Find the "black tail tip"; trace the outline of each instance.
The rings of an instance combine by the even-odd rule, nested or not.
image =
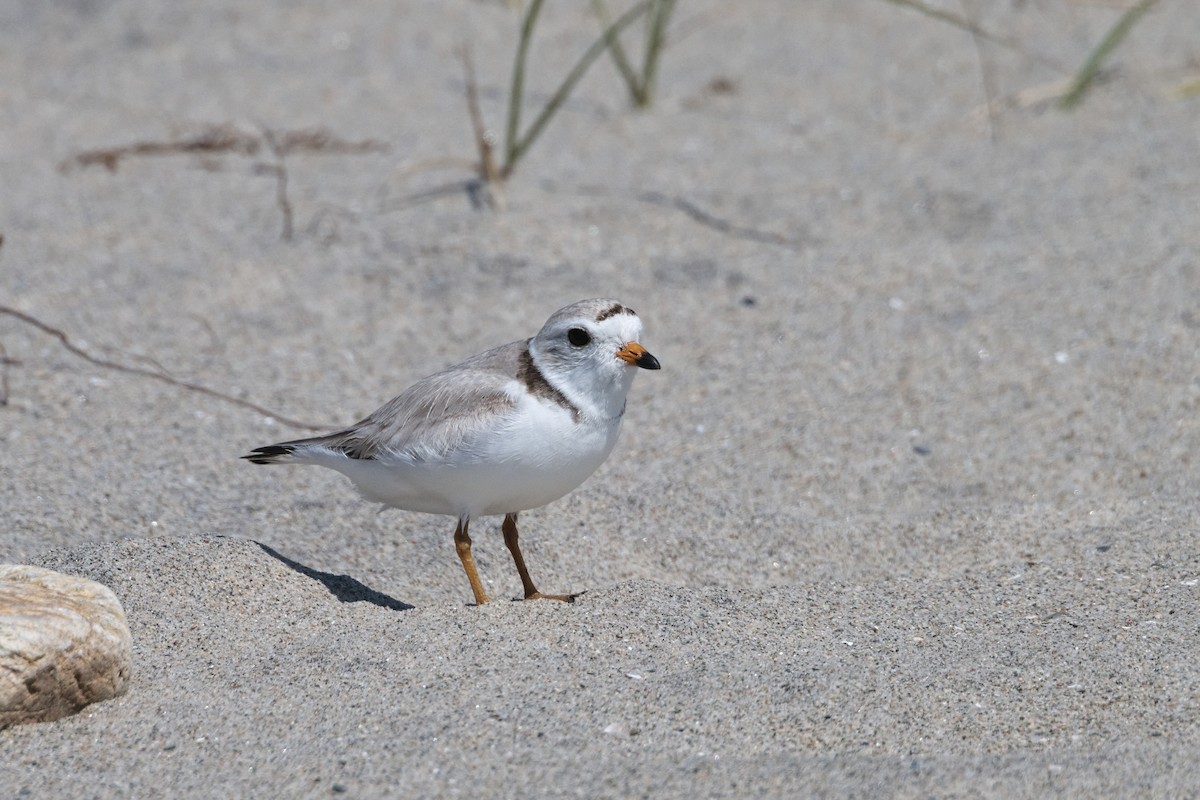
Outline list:
[[[257,464],[269,464],[277,462],[280,459],[293,453],[295,448],[291,445],[271,445],[257,448],[250,453],[241,457],[242,458]]]

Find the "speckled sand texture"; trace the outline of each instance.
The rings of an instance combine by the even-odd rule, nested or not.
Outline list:
[[[1118,17],[1112,7],[1065,1],[985,5],[978,23],[1022,46],[1019,53],[887,2],[680,1],[653,109],[633,112],[610,61],[599,61],[508,184],[506,212],[475,211],[461,191],[414,203],[413,196],[470,176],[448,160],[474,156],[458,48],[470,42],[484,115],[501,137],[518,13],[502,2],[196,3],[104,0],[0,6],[0,302],[58,328],[94,357],[171,374],[298,419],[339,425],[359,418],[419,377],[493,345],[533,334],[551,311],[582,297],[613,295],[638,310],[662,371],[638,375],[617,452],[580,491],[521,518],[524,555],[544,592],[586,592],[575,605],[510,602],[521,590],[494,518],[473,525],[477,563],[495,603],[476,609],[452,546],[452,519],[376,510],[331,471],[259,467],[237,460],[250,448],[306,433],[214,397],[83,361],[46,332],[0,314],[7,405],[0,408],[0,561],[31,563],[105,582],[123,603],[135,642],[129,694],[67,719],[0,732],[0,794],[24,797],[408,797],[1185,796],[1200,785],[1200,526],[1196,493],[1200,436],[1200,96],[1179,91],[1198,78],[1200,19],[1185,3],[1161,3],[1137,25],[1081,108],[1064,115],[1047,98]],[[291,153],[285,162],[295,235],[283,242],[271,153],[132,156],[116,166],[61,166],[83,150],[193,137],[210,124],[256,136],[326,128],[341,141],[386,145],[361,153]],[[527,121],[598,30],[584,3],[550,2],[532,52]]]

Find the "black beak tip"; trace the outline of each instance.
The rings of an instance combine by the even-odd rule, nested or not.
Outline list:
[[[658,370],[662,368],[659,362],[654,356],[647,352],[646,352],[635,362],[638,367],[650,370]]]

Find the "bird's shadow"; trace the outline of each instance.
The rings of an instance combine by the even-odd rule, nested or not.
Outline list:
[[[414,609],[415,607],[369,587],[348,575],[340,575],[319,571],[288,558],[261,542],[255,542],[264,552],[298,573],[321,583],[342,603],[367,602],[387,609],[401,611]]]

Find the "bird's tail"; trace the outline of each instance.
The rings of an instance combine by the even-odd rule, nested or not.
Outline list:
[[[348,458],[353,459],[370,458],[371,454],[366,450],[362,437],[353,428],[317,437],[294,440],[270,445],[257,448],[242,458],[258,464],[295,463],[314,463],[330,465],[329,461],[340,462]]]
[[[287,463],[296,461],[294,454],[300,442],[289,442],[287,443],[275,444],[257,448],[250,453],[241,457],[257,464],[264,464]]]

